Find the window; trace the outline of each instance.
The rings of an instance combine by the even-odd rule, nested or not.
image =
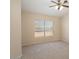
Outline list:
[[[35,20],[35,37],[42,37],[46,36],[46,37],[54,35],[53,34],[53,22],[48,20]]]
[[[52,36],[53,34],[53,23],[51,21],[47,21],[46,19],[45,24],[45,36]]]

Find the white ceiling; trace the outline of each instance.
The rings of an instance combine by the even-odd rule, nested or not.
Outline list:
[[[58,11],[55,7],[51,8],[48,6],[52,5],[56,5],[50,2],[52,0],[22,0],[22,11],[27,11],[35,13],[39,13],[47,15],[56,16],[62,16],[67,13],[68,13],[69,9],[68,8],[64,8],[60,11]],[[58,0],[53,0],[56,1]],[[62,1],[63,1],[64,0],[62,0]]]

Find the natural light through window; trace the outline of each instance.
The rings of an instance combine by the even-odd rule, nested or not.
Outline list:
[[[35,37],[44,37],[53,36],[53,22],[48,20],[36,20],[34,21],[35,25],[35,34],[34,32]]]

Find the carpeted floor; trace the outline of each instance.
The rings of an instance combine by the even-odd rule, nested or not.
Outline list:
[[[48,43],[40,44],[28,46],[29,47],[23,47],[23,55],[22,59],[69,59],[69,48],[67,43],[61,42],[51,42],[53,43],[50,42]]]

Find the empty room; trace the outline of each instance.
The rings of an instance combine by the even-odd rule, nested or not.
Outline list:
[[[14,0],[14,1],[12,0],[11,3],[11,20],[12,18],[11,23],[11,34],[12,32],[11,37],[11,59],[69,59],[69,1],[67,0]]]

